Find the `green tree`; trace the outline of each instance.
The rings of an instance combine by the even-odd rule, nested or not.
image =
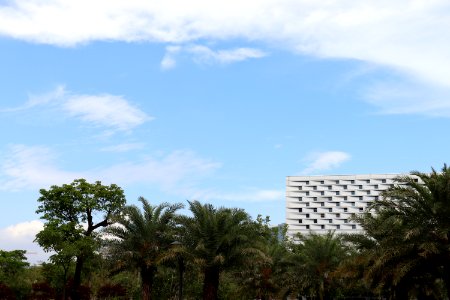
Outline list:
[[[401,176],[396,179],[397,184],[385,191],[381,200],[373,203],[369,212],[357,219],[365,230],[365,236],[354,237],[355,244],[362,248],[361,255],[367,256],[364,278],[370,285],[380,291],[384,290],[389,292],[399,299],[414,295],[435,295],[441,299],[442,286],[439,281],[443,282],[445,286],[447,297],[450,297],[450,170],[445,164],[440,173],[433,169],[431,173],[411,172],[411,176]]]
[[[6,290],[10,289],[16,296],[20,298],[23,294],[27,293],[27,289],[31,288],[31,284],[27,288],[26,277],[26,271],[28,270],[29,264],[25,256],[26,250],[18,250],[8,251],[0,250],[0,285],[4,285],[3,286],[2,290]],[[0,295],[0,298],[4,297]]]
[[[107,241],[109,252],[117,264],[115,269],[118,271],[129,269],[135,269],[139,270],[142,288],[142,299],[145,300],[151,299],[154,280],[157,270],[158,265],[170,255],[170,248],[175,239],[175,228],[176,224],[175,219],[177,210],[184,206],[181,204],[172,204],[165,203],[155,206],[150,205],[147,200],[142,197],[138,200],[142,201],[143,209],[142,213],[135,205],[127,206],[124,210],[123,217],[117,222],[117,226],[111,226],[105,230],[112,238]]]
[[[54,251],[57,253],[63,253],[66,259],[66,254],[73,253],[76,259],[74,278],[72,293],[72,299],[77,300],[79,299],[78,289],[81,284],[81,277],[83,266],[86,260],[94,251],[97,247],[97,234],[94,233],[98,228],[110,225],[111,219],[120,212],[125,203],[125,197],[122,189],[114,184],[107,186],[103,185],[98,181],[94,183],[89,183],[82,179],[78,179],[69,184],[65,184],[61,186],[52,186],[49,190],[41,189],[37,213],[42,214],[42,219],[46,220],[43,230],[36,235],[36,240],[45,251]],[[71,248],[70,251],[66,251],[69,244]]]
[[[334,273],[342,261],[347,258],[350,252],[343,242],[340,236],[335,236],[334,232],[330,231],[324,235],[311,232],[307,235],[297,235],[299,243],[293,246],[293,257],[291,273],[291,277],[296,278],[290,282],[294,282],[292,290],[295,290],[303,294],[305,293],[309,296],[317,297],[320,299],[330,299],[337,290],[339,280],[335,280]]]
[[[215,208],[210,204],[202,204],[196,200],[189,203],[193,217],[182,216],[181,220],[184,232],[181,236],[183,240],[183,245],[188,248],[194,262],[202,268],[204,278],[203,285],[203,299],[208,300],[214,300],[218,298],[219,279],[222,271],[227,270],[239,265],[247,255],[258,253],[258,250],[252,247],[252,239],[255,235],[254,227],[248,214],[243,210],[239,209],[219,208]]]

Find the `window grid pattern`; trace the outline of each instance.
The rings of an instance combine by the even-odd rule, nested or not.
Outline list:
[[[321,176],[291,176],[287,177],[286,197],[286,223],[288,226],[288,235],[293,236],[297,233],[307,234],[311,231],[318,233],[325,233],[330,230],[334,230],[338,233],[349,233],[362,231],[361,227],[349,219],[354,215],[363,213],[371,202],[378,200],[381,192],[389,188],[394,184],[394,179],[401,174],[372,174],[370,175],[343,175]]]

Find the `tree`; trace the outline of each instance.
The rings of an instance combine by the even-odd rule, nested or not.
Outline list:
[[[183,240],[183,245],[188,248],[194,260],[202,269],[204,278],[203,287],[203,299],[208,300],[214,300],[218,299],[219,278],[222,271],[226,270],[238,265],[243,259],[247,255],[256,253],[258,250],[252,247],[252,237],[255,236],[251,219],[247,213],[241,209],[215,208],[210,204],[202,204],[196,200],[189,203],[193,217],[182,216],[181,221],[184,226],[184,231],[181,236]]]
[[[50,251],[70,253],[75,248],[76,263],[72,293],[72,298],[75,300],[79,299],[78,289],[81,283],[81,274],[85,260],[93,253],[97,246],[97,236],[95,232],[98,228],[110,225],[111,218],[119,213],[125,203],[125,197],[122,189],[114,184],[108,186],[102,185],[100,181],[93,183],[89,183],[82,179],[78,179],[69,184],[64,184],[61,186],[52,186],[49,190],[41,189],[37,213],[43,214],[41,218],[46,220],[43,230],[36,235],[36,240],[45,251]],[[70,244],[71,251],[65,251]]]
[[[154,278],[156,274],[158,265],[170,254],[169,251],[171,245],[175,239],[175,221],[176,211],[184,206],[181,204],[172,204],[165,203],[155,206],[150,205],[147,200],[141,197],[140,200],[143,206],[143,213],[134,205],[126,207],[122,218],[117,222],[117,226],[111,226],[104,231],[112,237],[107,242],[109,252],[117,263],[116,267],[116,271],[131,269],[138,269],[141,277],[142,293],[142,299],[145,300],[151,299]]]
[[[401,176],[396,179],[397,184],[385,191],[381,200],[373,203],[369,212],[357,219],[365,230],[365,238],[359,238],[359,246],[364,244],[370,246],[360,253],[369,258],[364,276],[367,282],[379,290],[388,290],[399,299],[415,294],[424,295],[439,294],[441,287],[438,280],[444,283],[446,289],[447,297],[450,297],[450,170],[445,164],[440,173],[433,169],[431,173],[424,173],[413,171],[410,176]]]
[[[0,250],[0,299],[4,299],[15,298],[14,294],[17,296],[22,293],[26,285],[24,281],[25,273],[29,265],[25,256],[26,250],[18,250],[8,251]]]
[[[299,243],[293,246],[293,250],[294,258],[291,271],[296,278],[297,282],[297,291],[310,294],[308,296],[318,297],[320,299],[331,299],[332,293],[337,289],[337,284],[334,278],[333,274],[339,265],[349,254],[349,249],[344,244],[340,236],[335,236],[334,232],[330,231],[324,235],[317,234],[312,232],[307,235],[298,235]]]

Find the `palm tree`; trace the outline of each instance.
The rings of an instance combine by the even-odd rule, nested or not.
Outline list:
[[[370,241],[374,244],[363,251],[360,254],[368,257],[366,270],[364,276],[367,282],[378,290],[390,290],[398,299],[406,297],[408,293],[421,293],[428,294],[437,291],[436,283],[440,280],[444,282],[446,289],[447,297],[450,297],[450,170],[445,164],[440,173],[433,169],[431,173],[411,172],[411,176],[401,176],[396,179],[397,184],[384,192],[381,201],[374,202],[370,207],[370,211],[358,219],[365,231],[366,241]]]
[[[333,231],[329,231],[326,235],[317,234],[311,231],[308,235],[298,235],[299,243],[293,246],[293,257],[291,275],[295,278],[294,285],[297,285],[297,291],[311,294],[309,295],[321,299],[330,299],[331,294],[335,286],[333,273],[339,265],[349,254],[349,250],[344,244],[340,236],[335,236]]]
[[[147,300],[151,299],[153,282],[159,263],[168,255],[171,244],[174,240],[176,211],[184,206],[181,204],[173,204],[163,203],[156,206],[150,205],[147,200],[141,197],[138,201],[142,202],[143,208],[142,213],[136,206],[132,205],[125,208],[123,217],[118,221],[116,226],[111,226],[104,231],[112,237],[108,241],[109,249],[117,264],[116,269],[119,271],[132,268],[139,270],[142,288],[142,299]]]
[[[232,268],[242,262],[245,257],[258,251],[251,247],[253,228],[249,215],[241,209],[215,208],[210,204],[202,204],[196,200],[188,203],[193,217],[182,216],[180,221],[184,226],[183,243],[190,251],[193,261],[201,267],[204,276],[203,287],[203,299],[208,300],[216,300],[218,296],[219,278],[222,271]]]

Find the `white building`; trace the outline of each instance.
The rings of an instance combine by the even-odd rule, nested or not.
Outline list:
[[[334,230],[338,233],[348,233],[360,231],[362,228],[355,223],[349,220],[352,215],[362,213],[367,207],[369,203],[378,200],[380,193],[394,184],[394,179],[401,174],[372,174],[368,175],[341,175],[319,176],[287,176],[286,205],[286,222],[288,226],[288,235],[292,237],[297,233],[307,234],[311,231],[318,233],[325,233],[330,230]]]

